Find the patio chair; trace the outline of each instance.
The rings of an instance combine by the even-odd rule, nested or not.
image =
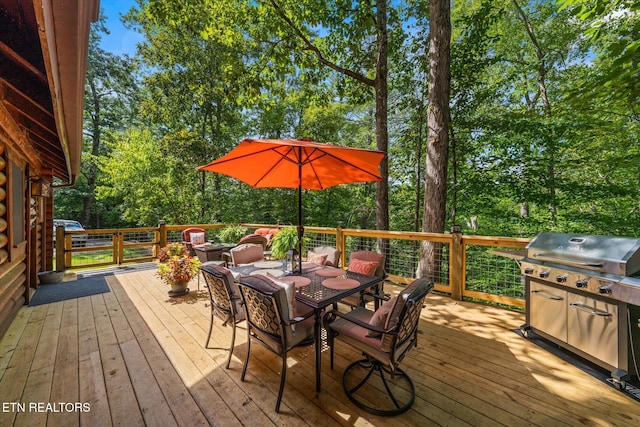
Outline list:
[[[204,277],[209,292],[211,311],[210,325],[207,339],[205,344],[205,348],[209,348],[215,315],[223,321],[222,326],[231,325],[232,329],[231,343],[225,369],[229,368],[234,348],[236,332],[236,325],[245,320],[245,311],[243,307],[240,293],[237,285],[234,281],[232,273],[228,269],[214,264],[203,266],[201,270]]]
[[[246,243],[237,246],[229,250],[232,267],[233,266],[240,266],[244,264],[248,264],[253,262],[260,261],[264,259],[264,254],[263,247],[259,244],[250,243]]]
[[[314,312],[310,308],[301,316],[292,318],[290,305],[296,303],[299,311],[302,304],[297,304],[294,300],[288,299],[285,287],[279,285],[265,276],[245,276],[240,279],[239,286],[246,312],[248,337],[246,358],[240,380],[244,381],[249,361],[252,340],[258,340],[274,353],[280,356],[282,361],[280,385],[276,402],[275,411],[279,412],[285,383],[287,363],[287,354],[293,348],[314,336]],[[295,295],[295,289],[291,294]]]
[[[182,239],[182,243],[187,247],[190,256],[198,256],[192,246],[206,243],[206,232],[204,229],[196,227],[189,227],[182,231],[181,237]]]
[[[333,370],[335,338],[348,344],[364,354],[365,358],[351,363],[343,373],[343,388],[348,398],[360,408],[375,415],[390,416],[403,413],[411,407],[415,399],[415,387],[410,377],[398,366],[410,349],[417,346],[418,325],[423,302],[428,293],[432,291],[434,284],[426,279],[417,279],[396,297],[386,302],[375,313],[361,306],[346,314],[333,309],[324,315],[323,323],[327,333],[327,343],[330,348],[330,365]]]
[[[198,256],[193,246],[206,243],[206,232],[204,229],[196,227],[189,227],[182,231],[181,236],[182,242],[187,248],[188,252],[190,256],[194,257]],[[198,292],[200,289],[200,275],[198,275],[197,282]]]
[[[372,251],[363,250],[350,253],[348,270],[351,271],[386,278],[385,265],[385,255]],[[366,306],[366,304],[373,301],[376,310],[378,309],[382,298],[375,298],[374,295],[383,295],[384,289],[384,280],[378,284],[357,294],[344,298],[339,302],[349,306],[353,309],[359,306]],[[334,309],[337,307],[334,304]]]
[[[323,255],[327,255],[324,265],[335,267],[340,267],[340,263],[341,251],[331,246],[318,246],[309,250],[315,254]]]
[[[266,250],[268,239],[267,241],[267,237],[257,234],[251,234],[243,236],[237,243],[238,247],[240,245],[249,243],[258,244],[262,245],[263,250]]]
[[[265,237],[267,239],[266,244],[266,249],[269,249],[271,245],[271,242],[273,238],[279,232],[279,228],[259,228],[254,231],[254,234],[260,235]]]

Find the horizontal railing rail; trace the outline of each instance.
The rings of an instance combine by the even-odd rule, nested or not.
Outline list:
[[[436,291],[450,294],[454,299],[469,298],[519,308],[524,308],[524,282],[520,271],[519,262],[530,239],[466,235],[459,233],[433,233],[367,230],[305,226],[305,234],[308,238],[307,250],[320,246],[334,246],[341,251],[341,266],[347,266],[350,253],[359,250],[375,250],[386,255],[387,280],[404,284],[411,283],[421,271],[420,258],[421,249],[425,242],[435,243],[438,247],[431,264],[437,267],[431,270]],[[56,229],[55,259],[58,269],[85,269],[120,264],[152,261],[156,259],[160,249],[169,242],[180,241],[183,229],[194,227],[205,229],[209,241],[217,241],[217,232],[226,226],[225,224],[207,224],[167,225],[162,223],[155,227],[66,231],[62,226]],[[239,224],[250,230],[261,228],[282,228],[282,225],[256,224]]]

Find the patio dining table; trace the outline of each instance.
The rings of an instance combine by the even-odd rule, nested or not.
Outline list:
[[[316,391],[320,392],[321,388],[322,316],[325,308],[348,296],[369,288],[383,281],[382,277],[366,275],[336,268],[314,265],[303,263],[302,274],[292,273],[283,271],[285,260],[281,261],[261,262],[239,267],[229,267],[229,269],[237,275],[249,275],[269,272],[274,273],[281,271],[283,278],[292,278],[296,286],[296,299],[314,309],[314,331],[315,353],[316,383]],[[298,277],[303,278],[297,280],[292,277]]]

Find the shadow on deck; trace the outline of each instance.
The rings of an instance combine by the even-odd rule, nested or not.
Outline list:
[[[149,268],[111,271],[106,278],[112,292],[32,307],[23,307],[0,343],[0,425],[76,425],[179,426],[346,425],[412,426],[449,425],[519,426],[524,425],[640,425],[640,404],[594,377],[514,333],[524,321],[523,314],[479,304],[455,301],[443,295],[431,294],[421,317],[418,347],[409,352],[402,365],[416,384],[417,398],[411,410],[397,417],[383,418],[367,414],[351,404],[342,391],[341,378],[345,366],[361,356],[345,345],[337,345],[334,370],[329,369],[328,350],[323,353],[322,391],[316,395],[313,345],[291,351],[281,413],[274,412],[281,363],[275,355],[258,345],[252,346],[252,356],[245,382],[239,380],[246,349],[246,330],[240,327],[230,370],[224,369],[226,351],[203,348],[209,325],[208,297],[202,281],[198,292],[195,280],[188,296],[168,298],[167,289]],[[211,347],[228,348],[231,331],[215,320]],[[393,291],[394,287],[387,284],[384,290]]]

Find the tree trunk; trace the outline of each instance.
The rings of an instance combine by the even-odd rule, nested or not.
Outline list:
[[[429,46],[429,82],[427,124],[428,128],[426,154],[424,207],[422,231],[444,233],[446,209],[448,146],[449,101],[450,81],[450,39],[451,35],[450,12],[450,0],[429,0],[430,39]],[[440,272],[442,245],[424,241],[421,248],[421,258],[417,274],[418,277],[428,277],[435,281],[439,280]]]
[[[91,214],[95,198],[95,190],[97,179],[97,167],[95,163],[100,152],[101,136],[101,109],[100,94],[95,85],[95,81],[91,80],[89,83],[89,87],[93,101],[93,110],[89,116],[91,117],[92,137],[92,143],[91,156],[88,162],[88,166],[86,170],[87,191],[82,198],[83,209],[81,222],[84,226],[91,226]]]
[[[377,49],[378,59],[376,65],[375,93],[376,99],[376,137],[377,149],[386,153],[388,149],[388,66],[387,0],[376,0],[377,24]],[[384,156],[380,163],[379,167],[382,179],[376,183],[376,230],[389,230],[389,210],[388,203],[389,195],[388,172],[388,157]],[[382,253],[388,252],[387,243],[384,239],[378,239],[378,250]]]

